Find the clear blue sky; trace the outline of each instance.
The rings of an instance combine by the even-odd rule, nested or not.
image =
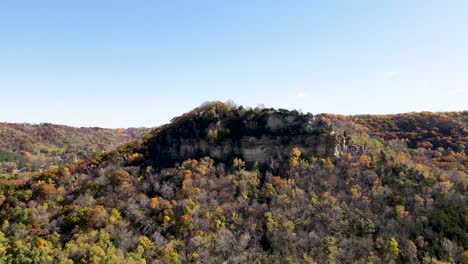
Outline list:
[[[468,109],[468,1],[408,1],[275,1],[152,1],[82,0],[72,1],[2,0],[0,4],[0,122],[49,122],[80,126],[124,127],[137,126],[154,126],[167,122],[173,117],[211,100],[233,100],[238,104],[254,107],[262,103],[267,107],[300,109],[306,112],[319,113],[326,112],[347,114],[463,110]]]

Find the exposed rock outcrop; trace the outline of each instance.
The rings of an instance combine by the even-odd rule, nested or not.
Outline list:
[[[188,159],[197,159],[205,156],[209,156],[218,161],[229,162],[235,157],[239,157],[248,162],[266,163],[271,159],[283,159],[288,157],[294,147],[299,148],[305,157],[328,157],[342,155],[348,151],[349,139],[344,135],[336,135],[331,125],[320,118],[309,114],[301,114],[297,111],[275,110],[271,109],[255,110],[238,108],[224,109],[222,105],[212,105],[197,109],[174,120],[174,122],[160,129],[147,143],[147,152],[155,166],[168,165]]]

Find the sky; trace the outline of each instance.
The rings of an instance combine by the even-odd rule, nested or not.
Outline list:
[[[2,0],[0,4],[0,122],[55,123],[76,126],[124,127],[159,126],[209,100],[232,100],[239,105],[254,107],[261,104],[268,107],[294,109],[312,113],[367,114],[383,114],[420,111],[453,111],[468,110],[468,1],[418,1],[298,1],[241,1],[214,1],[66,0]]]

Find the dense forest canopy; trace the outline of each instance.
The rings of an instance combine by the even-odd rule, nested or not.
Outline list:
[[[117,147],[134,139],[140,138],[151,130],[147,128],[116,129],[92,128],[78,128],[60,125],[55,125],[47,123],[41,124],[26,124],[0,123],[0,173],[5,172],[12,173],[16,171],[36,171],[54,166],[62,166],[70,164],[93,154],[105,151],[109,151]]]
[[[140,141],[133,141],[106,153],[100,153],[62,167],[29,174],[3,173],[0,180],[0,263],[468,263],[467,209],[468,159],[466,155],[468,112],[438,113],[418,113],[378,116],[344,116],[323,114],[315,116],[294,111],[267,109],[249,109],[221,103],[211,103],[198,108],[149,133]],[[184,160],[176,160],[177,150],[163,159],[155,149],[169,138],[191,138],[221,142],[246,135],[256,139],[274,132],[275,136],[294,135],[302,129],[287,127],[272,131],[254,129],[271,115],[295,116],[299,120],[315,120],[314,127],[332,135],[346,135],[352,143],[366,147],[366,153],[343,152],[338,155],[320,156],[305,156],[300,145],[292,146],[287,158],[276,157],[263,164],[246,162],[242,157],[231,157],[227,160],[214,159],[210,156]],[[10,148],[7,153],[18,154]]]

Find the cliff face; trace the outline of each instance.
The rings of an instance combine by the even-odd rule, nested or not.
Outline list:
[[[212,143],[205,140],[181,140],[178,142],[173,142],[174,149],[179,149],[173,153],[172,158],[176,159],[199,158],[205,156],[209,156],[215,159],[221,160],[225,160],[231,157],[239,157],[248,162],[253,162],[257,161],[261,163],[267,162],[271,158],[286,158],[291,152],[292,148],[296,147],[300,149],[304,156],[330,156],[335,154],[335,147],[337,143],[337,138],[332,135],[312,135],[308,136],[267,136],[257,137],[249,136],[243,137],[239,140],[226,140],[222,142]]]
[[[261,110],[245,110],[241,108],[224,109],[217,105],[196,109],[190,113],[178,118],[171,124],[161,128],[147,143],[147,152],[154,165],[158,166],[169,165],[188,159],[197,159],[207,156],[219,161],[230,162],[233,158],[238,157],[248,162],[266,163],[271,159],[283,159],[288,157],[294,147],[299,148],[305,157],[328,157],[340,155],[348,150],[346,136],[336,135],[331,125],[321,119],[310,114],[301,114],[295,111],[265,109]]]

